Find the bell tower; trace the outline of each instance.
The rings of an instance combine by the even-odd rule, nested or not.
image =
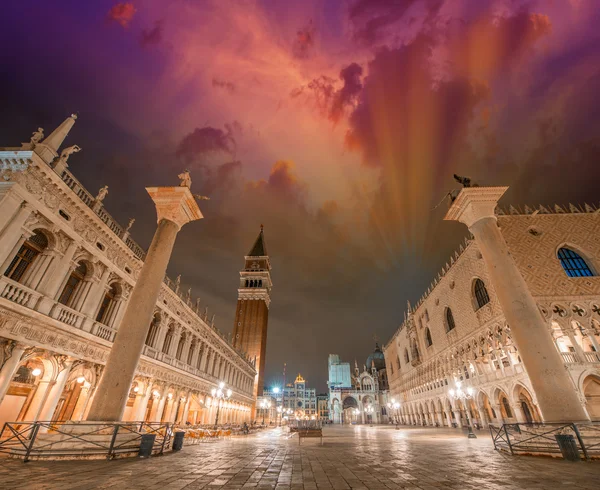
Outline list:
[[[263,394],[268,317],[272,284],[270,274],[271,266],[265,242],[263,225],[253,246],[245,259],[244,269],[240,273],[240,284],[238,290],[238,299],[233,334],[233,346],[247,353],[251,359],[256,359],[256,375],[253,392],[255,398]]]

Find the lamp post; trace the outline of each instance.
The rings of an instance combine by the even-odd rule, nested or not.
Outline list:
[[[216,430],[218,426],[219,413],[220,409],[221,400],[226,400],[230,398],[232,394],[232,390],[228,389],[224,391],[225,386],[225,382],[219,382],[219,389],[213,388],[211,391],[212,398],[217,400],[217,411],[215,421],[214,429]]]
[[[271,404],[270,402],[264,399],[261,401],[262,417],[262,424],[264,427],[265,423],[265,412],[267,408],[270,408]]]
[[[400,404],[394,399],[393,398],[389,404],[388,402],[388,408],[392,411],[393,415],[393,419],[397,429],[398,427],[399,421],[399,417],[398,413],[399,413]]]
[[[276,420],[277,425],[281,427],[281,422],[283,406],[283,398],[282,400],[281,407],[279,406],[278,397],[277,395],[280,393],[280,389],[278,386],[274,386],[272,390],[274,395],[275,395],[276,404],[276,408],[278,415],[278,420]]]
[[[370,426],[372,427],[372,414],[374,413],[374,409],[372,405],[370,403],[365,409],[365,413],[367,414],[369,421]]]
[[[468,431],[468,438],[474,438],[478,437],[473,433],[470,415],[470,411],[468,405],[468,400],[473,397],[473,388],[469,387],[466,388],[466,391],[461,388],[462,384],[459,380],[455,384],[456,389],[450,389],[449,394],[451,397],[464,403],[467,421]]]

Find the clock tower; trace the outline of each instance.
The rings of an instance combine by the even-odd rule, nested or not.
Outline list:
[[[270,302],[270,294],[272,286],[270,273],[271,267],[264,236],[263,226],[261,225],[260,232],[251,250],[245,258],[245,267],[240,273],[240,282],[238,290],[238,297],[233,334],[233,343],[235,347],[247,353],[251,359],[255,359],[255,363],[257,374],[255,379],[253,393],[255,398],[263,394],[268,317]]]

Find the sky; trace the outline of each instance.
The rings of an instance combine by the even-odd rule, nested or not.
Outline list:
[[[266,383],[280,385],[285,362],[288,381],[301,371],[309,386],[326,390],[328,353],[363,366],[376,341],[385,343],[401,323],[409,301],[415,303],[468,231],[459,223],[443,222],[445,194],[457,186],[451,174],[467,175],[480,184],[511,186],[502,202],[507,205],[597,203],[600,174],[600,10],[596,0],[230,0],[22,1],[3,4],[4,25],[0,32],[0,133],[2,146],[16,146],[41,125],[47,134],[72,112],[80,116],[66,143],[83,148],[69,160],[70,169],[92,193],[108,184],[105,207],[121,224],[134,217],[133,237],[146,249],[155,230],[155,211],[144,187],[177,184],[177,174],[187,167],[192,175],[192,191],[212,198],[199,203],[205,219],[186,225],[179,234],[168,271],[216,314],[216,324],[223,332],[232,332],[239,272],[262,224],[272,264],[273,287],[268,330]]]

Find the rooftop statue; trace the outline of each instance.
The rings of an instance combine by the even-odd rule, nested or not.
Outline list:
[[[191,176],[189,170],[186,169],[183,173],[179,174],[178,177],[180,180],[180,186],[182,187],[186,187],[190,188],[191,186]]]
[[[194,197],[199,200],[210,200],[210,198],[206,196],[195,194],[193,194]]]
[[[82,148],[77,145],[73,145],[73,146],[65,148],[61,153],[59,158],[59,162],[57,162],[57,163],[61,162],[65,164],[65,167],[69,165],[67,165],[68,158],[69,158],[71,154],[78,152],[82,150]]]
[[[106,184],[105,186],[101,188],[95,198],[95,201],[99,203],[103,201],[108,193],[108,187]],[[61,157],[62,159],[62,154]]]
[[[30,138],[30,143],[35,146],[38,143],[42,140],[44,136],[43,132],[43,128],[38,128],[38,130],[32,133],[31,140]]]
[[[463,185],[464,188],[473,187],[478,187],[478,184],[472,182],[470,177],[463,177],[456,174],[453,174],[454,179],[459,183]]]
[[[135,222],[135,218],[130,218],[130,219],[127,226],[125,230],[125,232],[129,232]]]

